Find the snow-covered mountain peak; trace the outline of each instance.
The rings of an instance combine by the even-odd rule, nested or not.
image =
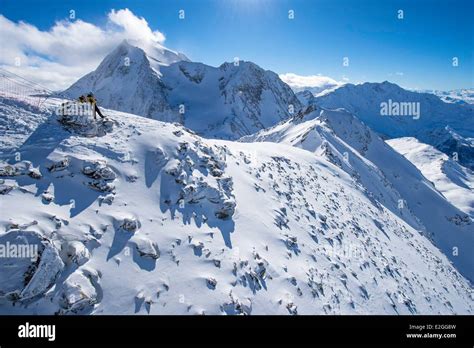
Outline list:
[[[113,74],[116,68],[122,68],[122,71],[127,70],[123,67],[129,67],[135,65],[148,67],[149,66],[153,68],[160,75],[160,68],[181,61],[189,61],[185,55],[168,49],[158,44],[145,48],[141,48],[138,43],[135,45],[133,40],[123,40],[110,54],[106,56],[99,66],[98,70],[104,70],[109,74]]]
[[[219,67],[222,71],[225,71],[231,73],[238,73],[242,74],[260,72],[270,72],[269,70],[265,70],[263,69],[258,65],[250,61],[240,60],[238,61],[230,62],[226,62],[222,63]]]
[[[296,95],[299,100],[303,105],[307,105],[311,104],[314,98],[314,94],[309,90],[302,90],[304,91],[297,92]]]
[[[181,119],[176,109],[172,111],[166,100],[166,88],[161,80],[161,69],[167,66],[155,60],[153,65],[144,50],[123,41],[120,45],[104,58],[96,70],[84,76],[61,94],[74,100],[79,96],[92,91],[97,98],[99,106],[114,106],[115,109],[124,110],[138,114],[145,114],[152,117],[159,112],[162,120],[176,122]]]
[[[136,74],[138,69],[146,69],[151,66],[150,61],[145,52],[141,48],[131,45],[124,39],[121,44],[107,56],[104,59],[96,70],[99,75],[128,74]]]
[[[153,68],[157,69],[161,66],[165,65],[169,65],[181,61],[189,61],[189,59],[182,53],[177,52],[169,49],[157,43],[143,47],[140,42],[128,39],[130,40],[123,40],[118,47],[119,48],[121,47],[127,51],[132,52],[129,54],[134,54],[135,51],[140,50],[144,52]]]
[[[251,62],[240,61],[238,65],[226,63],[217,68],[203,64],[181,60],[168,65],[155,60],[141,49],[124,42],[106,57],[97,69],[82,78],[65,91],[66,96],[76,98],[80,95],[92,91],[96,95],[101,106],[110,108],[164,121],[179,122],[203,136],[217,138],[236,139],[273,125],[289,117],[300,109],[301,104],[289,86],[280,80],[277,74],[263,69]]]

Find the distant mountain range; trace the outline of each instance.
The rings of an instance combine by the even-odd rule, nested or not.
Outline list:
[[[309,97],[307,105],[316,105],[331,109],[343,108],[355,115],[368,126],[386,139],[402,137],[415,137],[424,143],[432,145],[449,156],[457,160],[466,167],[474,169],[474,105],[446,103],[433,94],[415,92],[406,90],[393,83],[384,82],[382,83],[367,83],[356,85],[348,84],[313,98]],[[382,115],[382,103],[419,105],[420,115]]]
[[[431,93],[437,95],[441,99],[447,103],[468,104],[474,104],[474,88],[467,89],[457,89],[448,91],[432,90],[423,90],[419,92]]]

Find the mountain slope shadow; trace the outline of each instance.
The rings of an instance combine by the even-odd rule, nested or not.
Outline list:
[[[101,192],[93,190],[85,185],[86,177],[82,180],[78,180],[77,175],[82,176],[81,169],[76,167],[81,165],[78,160],[71,161],[76,163],[72,163],[67,167],[51,172],[50,167],[54,162],[49,156],[66,140],[72,136],[72,132],[60,124],[53,115],[50,118],[38,126],[35,130],[20,147],[17,152],[20,154],[20,159],[30,161],[34,167],[39,167],[42,177],[38,179],[33,179],[27,176],[20,176],[16,178],[18,185],[22,186],[31,185],[36,185],[36,191],[35,195],[39,196],[46,192],[54,195],[52,202],[59,205],[70,205],[70,217],[76,216],[88,207],[97,199]],[[10,154],[9,163],[15,163],[15,154]],[[43,202],[48,205],[51,202]]]

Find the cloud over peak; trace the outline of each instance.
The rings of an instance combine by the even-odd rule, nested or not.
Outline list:
[[[307,75],[305,76],[292,73],[287,73],[285,74],[280,74],[279,77],[292,88],[294,92],[298,92],[306,90],[309,90],[313,95],[317,95],[323,91],[340,86],[346,83],[346,81],[342,82],[337,81],[329,77],[320,75]]]
[[[305,76],[292,73],[288,73],[284,74],[280,74],[279,77],[292,88],[300,89],[309,88],[313,88],[315,87],[320,88],[330,86],[335,86],[341,84],[341,83],[329,77],[318,75],[307,75]]]
[[[79,19],[58,21],[48,30],[43,31],[33,25],[21,21],[16,23],[0,14],[0,37],[9,39],[2,41],[2,49],[0,53],[0,66],[42,84],[51,89],[59,90],[67,87],[80,77],[96,68],[102,59],[122,41],[126,39],[133,44],[147,51],[161,46],[165,40],[165,36],[161,31],[151,29],[147,21],[142,17],[137,16],[127,8],[118,10],[112,10],[108,13],[106,21],[102,27]]]

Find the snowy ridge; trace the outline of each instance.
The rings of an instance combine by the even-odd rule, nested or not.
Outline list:
[[[369,196],[358,180],[332,161],[295,146],[271,143],[242,143],[203,139],[180,126],[105,109],[115,124],[104,136],[90,138],[69,130],[50,117],[28,133],[28,140],[12,139],[21,155],[20,163],[8,156],[9,166],[4,162],[0,201],[4,213],[0,221],[0,238],[14,238],[23,233],[33,238],[38,234],[57,250],[56,267],[43,272],[42,285],[34,287],[35,298],[23,297],[22,273],[28,269],[27,264],[18,264],[14,288],[0,294],[1,313],[188,314],[355,314],[473,313],[472,286],[429,240],[392,211]],[[10,128],[18,127],[24,121],[10,116]],[[357,138],[349,138],[351,146],[360,150]],[[318,126],[327,127],[323,123],[336,121],[330,116]],[[14,112],[6,105],[0,104],[3,112]],[[5,284],[5,274],[0,271],[0,284]],[[16,113],[24,108],[18,103]],[[335,124],[332,132],[340,132]]]
[[[446,103],[433,94],[408,91],[394,84],[387,82],[381,83],[366,83],[357,85],[347,84],[332,91],[316,97],[312,103],[329,109],[342,108],[347,110],[384,138],[415,137],[423,142],[434,146],[439,150],[451,156],[454,151],[459,154],[459,162],[465,166],[472,169],[474,165],[474,146],[470,138],[474,138],[474,106],[469,104],[462,105]],[[419,103],[420,109],[420,114],[419,118],[408,116],[381,116],[381,103],[387,103],[389,100],[408,103]]]
[[[474,244],[473,224],[472,219],[445,199],[414,165],[396,152],[373,132],[356,118],[345,110],[328,110],[311,106],[295,117],[272,128],[260,132],[255,135],[243,138],[242,141],[269,141],[288,144],[305,149],[326,158],[356,178],[366,190],[368,195],[382,204],[429,238],[443,251],[467,278],[474,279],[474,262],[470,254],[470,247]],[[452,251],[459,250],[459,254]]]
[[[474,173],[469,169],[464,167],[443,153],[431,146],[420,142],[414,138],[408,137],[388,140],[387,143],[413,163],[423,174],[426,178],[433,182],[436,188],[454,205],[474,218]]]

